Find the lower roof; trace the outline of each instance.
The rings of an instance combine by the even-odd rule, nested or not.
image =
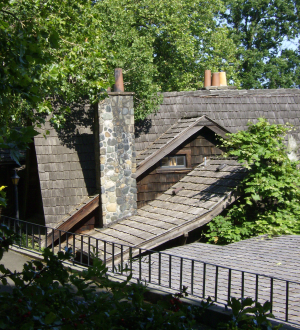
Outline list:
[[[105,241],[148,249],[151,249],[172,239],[180,236],[204,225],[220,213],[231,203],[235,200],[235,196],[233,192],[247,173],[247,170],[240,165],[236,160],[224,159],[209,159],[206,163],[201,164],[153,201],[137,210],[137,214],[122,220],[103,229],[95,229],[85,234]],[[81,250],[81,242],[77,242],[77,248]],[[102,243],[98,241],[100,249]]]

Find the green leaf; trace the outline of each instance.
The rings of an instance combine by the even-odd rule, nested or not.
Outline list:
[[[49,325],[55,321],[57,317],[57,315],[52,312],[51,312],[47,314],[45,318],[45,321],[44,321],[46,325]]]

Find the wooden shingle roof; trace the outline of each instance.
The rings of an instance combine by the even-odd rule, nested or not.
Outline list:
[[[112,242],[149,249],[153,248],[170,240],[180,236],[205,224],[220,213],[230,204],[236,199],[233,192],[247,173],[247,170],[239,164],[236,160],[226,159],[209,159],[205,165],[201,164],[153,201],[137,210],[137,214],[113,224],[107,228],[91,230],[88,235],[110,242]],[[227,165],[218,171],[218,167],[223,164]],[[78,247],[80,250],[80,242],[78,242]]]
[[[217,124],[206,116],[202,116],[198,118],[181,118],[156,140],[151,144],[144,150],[137,155],[138,168],[136,173],[136,177],[140,176],[143,173],[152,166],[179,146],[189,138],[193,135],[200,131],[204,126],[208,126],[212,130],[223,137],[229,132]]]
[[[36,136],[34,139],[43,206],[46,226],[55,227],[69,214],[71,215],[74,210],[84,204],[87,199],[96,192],[96,178],[94,148],[94,137],[92,129],[93,121],[93,109],[87,104],[83,104],[72,110],[72,114],[67,119],[67,123],[63,130],[55,130],[47,120],[43,129],[50,130],[46,140],[42,134]]]
[[[271,123],[285,124],[288,123],[294,126],[296,130],[292,133],[297,141],[300,141],[300,89],[277,89],[275,90],[203,90],[188,92],[172,92],[163,94],[164,100],[156,114],[152,114],[145,120],[137,124],[136,129],[136,148],[139,161],[142,161],[149,155],[144,151],[148,149],[159,139],[170,130],[172,126],[180,120],[184,119],[194,121],[198,118],[205,115],[230,132],[236,132],[240,130],[245,130],[249,121],[255,122],[260,117],[264,117]]]

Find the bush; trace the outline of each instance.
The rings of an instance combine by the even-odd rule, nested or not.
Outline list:
[[[223,140],[222,145],[228,150],[226,156],[233,156],[250,171],[237,189],[237,194],[242,197],[236,201],[228,211],[226,215],[217,217],[208,224],[209,229],[206,235],[209,241],[224,244],[259,235],[266,234],[271,235],[300,234],[300,175],[297,162],[289,159],[287,149],[284,143],[284,138],[291,127],[284,125],[271,125],[264,119],[260,118],[256,124],[250,123],[247,131],[243,131],[233,134],[228,134],[228,140]]]
[[[0,279],[3,285],[7,285],[7,278],[11,279],[15,285],[12,293],[4,292],[0,293],[0,329],[19,329],[23,330],[32,329],[106,329],[190,329],[194,321],[196,310],[181,303],[182,294],[178,294],[158,304],[151,304],[144,301],[143,295],[146,289],[142,284],[129,283],[131,275],[123,282],[112,282],[106,275],[107,269],[100,259],[94,258],[93,266],[82,272],[66,269],[63,265],[63,261],[71,259],[71,251],[59,252],[57,256],[53,255],[50,250],[46,248],[43,252],[44,261],[31,261],[24,264],[23,272],[18,273],[12,272],[3,265],[0,265]],[[0,258],[12,243],[17,241],[18,237],[6,227],[0,223]]]
[[[277,330],[281,328],[281,324],[273,327],[269,319],[274,317],[272,313],[270,313],[271,303],[267,301],[262,305],[258,302],[253,301],[251,298],[237,299],[233,297],[228,301],[228,305],[232,310],[232,317],[230,321],[225,324],[223,323],[219,324],[218,329],[220,330],[224,329],[229,330],[240,330],[238,329],[257,330],[265,329],[269,330],[272,329]]]

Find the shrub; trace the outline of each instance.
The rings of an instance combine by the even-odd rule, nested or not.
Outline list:
[[[81,272],[64,268],[63,261],[70,259],[71,254],[68,249],[64,252],[59,252],[56,257],[49,249],[45,249],[43,252],[44,262],[36,260],[25,263],[22,273],[12,272],[3,265],[0,265],[0,279],[3,285],[7,285],[7,278],[11,279],[15,285],[12,293],[6,292],[0,293],[0,329],[19,329],[23,330],[32,329],[106,329],[190,329],[194,322],[195,310],[181,303],[181,294],[169,297],[167,302],[156,304],[145,303],[143,295],[146,289],[142,284],[129,283],[131,275],[123,282],[116,282],[109,280],[106,274],[107,269],[100,259],[94,258],[93,266]],[[0,259],[9,246],[18,239],[16,235],[1,223],[0,225]]]
[[[206,236],[210,242],[221,243],[230,243],[254,236],[264,234],[272,235],[295,234],[300,234],[300,175],[297,162],[289,160],[287,149],[284,143],[284,138],[291,127],[284,125],[271,125],[264,119],[260,118],[256,124],[250,123],[247,131],[243,131],[233,134],[228,134],[228,140],[222,140],[222,146],[228,150],[225,156],[233,156],[250,171],[237,189],[238,196],[243,196],[234,203],[225,216],[217,217],[208,224],[209,229]]]

